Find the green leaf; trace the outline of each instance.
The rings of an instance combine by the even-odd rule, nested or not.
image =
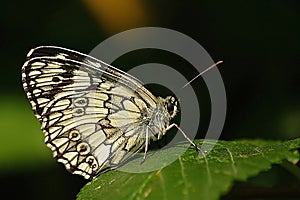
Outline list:
[[[263,171],[270,169],[272,164],[279,163],[283,160],[287,160],[295,162],[299,160],[299,154],[291,151],[300,147],[300,138],[286,142],[255,140],[227,141],[219,141],[205,140],[202,147],[204,149],[215,146],[210,153],[203,158],[201,151],[200,153],[191,148],[178,158],[179,159],[171,164],[157,171],[146,173],[127,173],[116,170],[110,171],[101,175],[83,187],[78,195],[78,199],[161,199],[217,199],[222,195],[229,191],[232,185],[235,180],[244,181],[249,177],[254,176]],[[180,145],[175,148],[168,149],[166,154],[177,153]],[[154,161],[150,158],[145,161],[150,163]],[[195,142],[200,145],[200,141]]]

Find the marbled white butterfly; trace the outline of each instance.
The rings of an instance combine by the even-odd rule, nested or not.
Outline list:
[[[22,76],[23,86],[35,114],[41,124],[41,128],[45,135],[45,142],[52,151],[57,161],[63,163],[71,173],[83,175],[86,179],[91,179],[101,172],[118,167],[138,151],[145,149],[144,159],[145,158],[150,140],[158,140],[173,126],[177,127],[190,142],[195,145],[176,124],[170,124],[170,120],[178,113],[178,102],[176,98],[171,96],[164,98],[156,97],[144,87],[138,79],[118,69],[92,57],[75,51],[63,48],[50,46],[42,46],[31,50],[27,56],[27,60],[22,68]]]

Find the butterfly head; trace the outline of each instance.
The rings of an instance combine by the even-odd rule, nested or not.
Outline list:
[[[168,112],[171,118],[174,118],[175,116],[179,111],[179,103],[177,98],[176,100],[176,98],[172,96],[168,96],[168,98],[167,96],[164,102],[164,106],[165,108]]]

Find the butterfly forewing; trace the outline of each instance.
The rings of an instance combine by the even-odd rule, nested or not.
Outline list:
[[[165,133],[165,127],[169,125],[169,115],[162,110],[162,121],[152,120],[154,113],[158,112],[159,100],[146,89],[139,80],[124,72],[87,55],[67,49],[56,47],[39,47],[30,51],[22,70],[22,76],[23,86],[35,114],[41,123],[47,146],[51,148],[56,159],[64,164],[69,171],[75,174],[79,174],[89,179],[108,168],[115,168],[122,164],[128,158],[143,148],[147,137],[153,136]]]

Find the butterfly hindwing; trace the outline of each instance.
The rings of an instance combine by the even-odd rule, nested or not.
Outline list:
[[[86,178],[90,179],[100,172],[108,168],[114,168],[118,166],[131,155],[143,148],[145,141],[145,129],[143,115],[156,108],[156,98],[147,90],[142,85],[138,80],[124,72],[86,55],[73,51],[56,47],[39,47],[31,51],[28,55],[27,60],[22,69],[22,74],[23,86],[29,100],[36,116],[42,124],[42,129],[45,135],[45,141],[48,147],[50,147],[58,161],[64,163],[66,167],[70,172],[82,175]]]

